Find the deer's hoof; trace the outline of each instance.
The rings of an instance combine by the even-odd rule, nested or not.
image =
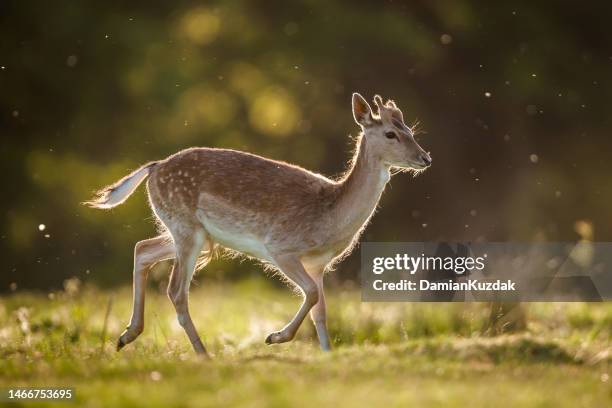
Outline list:
[[[278,332],[274,332],[270,334],[266,337],[265,342],[268,345],[274,344],[278,344],[290,341],[291,340],[293,336],[291,336],[287,335],[284,331],[280,331]]]
[[[126,345],[132,341],[136,337],[130,336],[130,333],[129,326],[121,335],[117,341],[116,350],[119,351]]]
[[[120,351],[127,343],[123,340],[123,336],[121,336],[118,340],[116,346],[116,351]]]

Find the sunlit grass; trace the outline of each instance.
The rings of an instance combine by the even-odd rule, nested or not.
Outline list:
[[[328,294],[330,329],[336,351],[327,354],[319,352],[311,322],[305,322],[295,342],[274,346],[263,345],[266,334],[283,326],[299,306],[300,299],[259,279],[232,284],[215,284],[205,281],[193,288],[190,301],[193,318],[214,359],[206,361],[194,355],[165,295],[152,289],[147,295],[145,333],[119,353],[114,351],[114,341],[130,319],[131,293],[128,287],[109,292],[68,282],[66,290],[52,293],[14,293],[0,301],[0,386],[72,386],[81,405],[176,406],[303,406],[325,403],[346,406],[441,406],[454,405],[490,406],[492,401],[501,406],[597,406],[607,406],[612,398],[609,375],[612,326],[612,307],[608,304],[528,304],[529,330],[525,333],[493,337],[482,336],[489,312],[486,304],[443,304],[361,303],[358,291],[337,289]]]

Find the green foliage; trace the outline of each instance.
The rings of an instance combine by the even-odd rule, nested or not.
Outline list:
[[[486,323],[488,309],[485,304],[445,304],[361,303],[357,292],[349,290],[329,293],[330,329],[336,350],[329,354],[319,352],[311,322],[305,322],[295,342],[271,347],[262,344],[266,334],[282,326],[299,304],[299,299],[254,279],[231,285],[207,283],[191,293],[191,310],[197,327],[214,358],[209,362],[195,356],[167,298],[161,293],[148,291],[144,334],[119,353],[114,351],[114,342],[130,316],[131,292],[127,288],[107,292],[70,280],[64,290],[47,294],[25,293],[4,297],[0,305],[0,386],[69,386],[75,388],[79,406],[285,406],[327,404],[346,406],[407,406],[490,406],[491,400],[502,406],[606,406],[611,400],[609,381],[612,307],[606,304],[532,304],[529,331],[521,335],[482,337],[479,332]]]
[[[7,261],[0,279],[0,292],[15,282],[19,288],[57,288],[71,275],[106,285],[128,282],[134,242],[155,234],[144,195],[139,191],[128,203],[108,214],[79,206],[95,190],[114,181],[145,162],[165,157],[192,145],[237,148],[292,162],[332,176],[343,170],[352,146],[346,134],[357,132],[349,108],[351,91],[359,91],[370,98],[376,93],[397,101],[409,122],[419,118],[426,133],[419,136],[421,144],[433,153],[433,167],[416,180],[398,175],[383,198],[382,208],[364,238],[373,241],[472,240],[575,240],[574,223],[583,219],[595,226],[595,240],[610,240],[609,205],[612,195],[609,154],[610,105],[608,3],[602,2],[579,8],[529,1],[489,4],[464,1],[420,2],[302,2],[265,1],[151,2],[129,5],[112,2],[53,2],[3,1],[0,7],[0,122],[3,189],[0,256]],[[357,258],[352,257],[338,269],[342,280],[355,278]],[[244,277],[247,268],[232,264],[218,268],[226,278]]]
[[[0,255],[5,262],[0,277],[0,290],[16,292],[0,299],[0,386],[73,385],[82,406],[146,406],[289,406],[293,405],[410,406],[515,406],[610,406],[609,372],[612,312],[608,304],[529,304],[529,326],[526,334],[481,338],[489,310],[480,304],[361,304],[355,290],[337,290],[357,275],[358,257],[349,257],[330,278],[330,330],[337,350],[328,356],[318,352],[311,325],[306,322],[294,344],[264,347],[264,335],[285,323],[300,301],[252,276],[254,267],[251,262],[215,261],[204,270],[203,286],[191,295],[194,319],[216,359],[203,363],[193,355],[163,291],[148,292],[145,334],[118,355],[112,343],[128,321],[131,301],[129,289],[106,291],[87,284],[112,286],[131,281],[133,244],[155,233],[144,195],[140,191],[123,206],[106,214],[79,206],[96,189],[116,180],[141,164],[194,145],[236,148],[288,161],[331,176],[341,172],[352,148],[347,134],[357,132],[348,107],[352,91],[395,99],[409,122],[418,118],[426,132],[418,141],[433,154],[434,166],[417,179],[397,176],[383,198],[382,207],[363,238],[370,241],[474,240],[611,240],[612,226],[609,222],[611,129],[609,3],[601,2],[577,8],[539,2],[362,2],[305,0],[292,2],[268,1],[149,2],[142,4],[107,2],[0,2],[0,166],[4,199],[0,201]],[[163,263],[152,272],[152,286],[165,285],[168,265]],[[244,279],[233,287],[214,282]],[[44,288],[45,294],[22,289]]]

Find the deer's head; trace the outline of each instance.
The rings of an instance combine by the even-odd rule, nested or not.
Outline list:
[[[374,101],[378,109],[378,113],[374,113],[366,100],[358,93],[354,93],[352,99],[353,116],[358,125],[363,129],[363,136],[371,153],[389,167],[395,167],[407,169],[422,170],[430,166],[432,161],[428,152],[424,151],[415,139],[413,129],[405,124],[401,110],[390,100],[383,104],[382,98],[376,94]]]

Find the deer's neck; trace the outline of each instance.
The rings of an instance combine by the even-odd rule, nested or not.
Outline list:
[[[358,140],[358,145],[351,167],[345,176],[338,184],[337,197],[334,208],[332,221],[337,228],[337,232],[341,238],[352,237],[359,232],[369,219],[375,210],[384,189],[390,177],[389,167],[384,164],[372,154],[364,136]]]

